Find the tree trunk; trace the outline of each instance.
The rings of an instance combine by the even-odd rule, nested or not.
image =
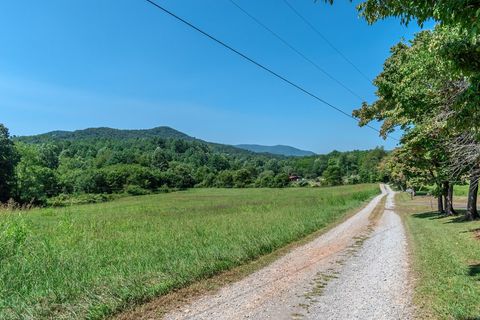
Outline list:
[[[473,170],[470,176],[470,180],[467,205],[466,218],[468,220],[472,220],[480,218],[479,214],[477,210],[477,202],[478,186],[480,175],[480,170],[476,169]]]
[[[448,199],[448,188],[449,184],[448,181],[444,181],[442,184],[442,193],[443,197],[444,213],[447,215],[449,215],[449,211],[448,210],[449,206]]]
[[[439,192],[437,198],[438,213],[440,214],[444,214],[445,213],[444,208],[443,201],[443,197],[442,186],[439,184],[438,183],[438,188]]]
[[[441,194],[437,197],[438,209],[438,213],[442,214],[446,213],[444,211],[443,201],[443,197]]]
[[[449,183],[447,191],[447,205],[446,212],[447,210],[447,215],[456,215],[456,212],[453,207],[453,187],[454,187],[453,183]]]

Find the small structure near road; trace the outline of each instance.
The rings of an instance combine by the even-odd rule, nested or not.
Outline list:
[[[297,175],[291,175],[290,174],[289,179],[291,182],[297,181],[300,181],[301,179],[301,177]]]

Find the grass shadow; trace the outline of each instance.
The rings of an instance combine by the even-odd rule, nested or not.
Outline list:
[[[472,222],[472,220],[467,219],[466,216],[466,210],[456,210],[456,214],[453,219],[450,220],[444,223],[465,223]]]
[[[474,276],[480,275],[480,263],[476,264],[473,264],[469,266],[469,273],[468,271],[469,276],[476,277]]]
[[[440,214],[436,211],[432,211],[412,214],[413,217],[423,219],[435,220],[448,219],[443,223],[447,224],[456,223],[465,223],[479,221],[477,220],[473,220],[473,221],[466,218],[466,210],[456,210],[456,214],[453,216],[448,216],[444,214]],[[478,231],[478,229],[469,230],[473,232]]]
[[[479,240],[480,240],[480,228],[472,228],[474,229],[470,229],[460,232],[463,233],[474,233],[476,238]]]
[[[431,212],[416,213],[412,215],[413,217],[423,219],[428,219],[433,220],[440,219],[448,217],[447,216],[437,213],[439,212],[433,211],[429,211]]]

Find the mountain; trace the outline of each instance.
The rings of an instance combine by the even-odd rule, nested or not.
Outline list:
[[[37,135],[15,137],[15,140],[27,143],[37,144],[46,143],[53,140],[77,141],[81,140],[100,139],[124,140],[129,139],[149,139],[153,138],[172,139],[178,139],[192,141],[196,141],[207,144],[215,150],[222,153],[242,155],[251,155],[255,152],[229,145],[209,142],[198,139],[166,126],[161,126],[150,129],[138,129],[132,130],[108,128],[108,127],[91,128],[73,131],[53,131]]]
[[[54,131],[42,134],[30,136],[17,137],[18,140],[30,143],[41,143],[50,140],[66,140],[71,141],[93,139],[127,139],[150,138],[177,139],[190,140],[196,140],[196,139],[176,130],[166,126],[149,129],[131,130],[114,129],[105,127],[82,129],[84,130],[68,131]]]
[[[277,155],[292,156],[310,156],[315,155],[315,152],[307,151],[284,145],[267,146],[252,144],[241,144],[234,147],[243,149],[257,153],[268,153]]]
[[[192,141],[196,141],[210,145],[214,149],[223,153],[238,154],[243,154],[260,153],[269,154],[273,156],[308,156],[315,155],[314,152],[302,150],[289,146],[281,145],[271,146],[267,146],[251,144],[241,144],[235,146],[204,141],[190,136],[184,133],[167,126],[162,126],[150,129],[135,129],[131,130],[125,129],[116,129],[105,127],[93,128],[71,131],[53,131],[37,135],[16,137],[16,140],[34,144],[43,143],[54,140],[61,140],[72,141],[96,139],[111,139],[115,140],[132,139],[147,139],[151,138],[174,139],[178,139]]]

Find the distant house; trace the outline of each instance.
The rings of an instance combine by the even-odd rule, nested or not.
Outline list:
[[[301,177],[296,175],[291,175],[290,174],[289,179],[291,182],[296,181],[300,181],[301,179]]]

